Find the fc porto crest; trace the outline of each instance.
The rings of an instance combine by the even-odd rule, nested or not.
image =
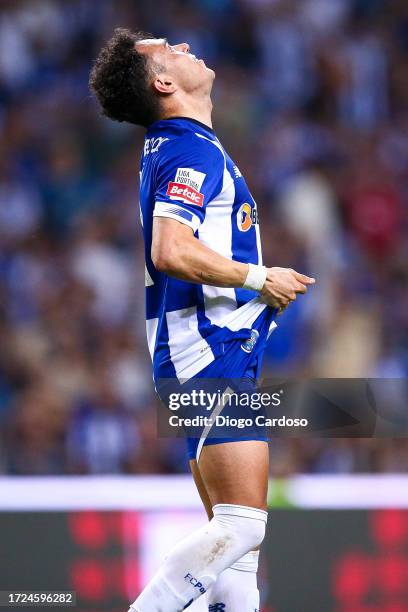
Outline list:
[[[259,337],[259,333],[256,329],[252,329],[250,338],[244,342],[241,346],[241,349],[247,353],[253,352],[252,351]]]

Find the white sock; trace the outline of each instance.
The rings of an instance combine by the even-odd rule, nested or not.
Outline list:
[[[257,586],[257,574],[259,555],[259,551],[250,551],[230,567],[223,571],[218,577],[215,583],[210,589],[207,594],[208,608],[209,612],[259,612],[259,592]]]
[[[227,504],[220,504],[213,507],[214,516],[211,521],[179,543],[169,555],[162,566],[131,607],[135,612],[179,612],[204,593],[212,586],[221,572],[230,567],[246,553],[261,543],[264,537],[267,518],[267,513],[259,509]]]

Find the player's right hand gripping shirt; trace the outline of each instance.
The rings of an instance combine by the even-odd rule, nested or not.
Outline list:
[[[167,217],[189,226],[199,240],[213,250],[230,259],[245,263],[262,264],[262,258],[257,210],[256,205],[240,172],[226,153],[211,129],[195,120],[184,118],[173,118],[154,123],[147,131],[141,165],[140,204],[145,247],[146,275],[146,320],[149,349],[153,362],[154,378],[173,378],[186,379],[196,375],[222,353],[223,343],[234,338],[243,338],[243,350],[252,350],[253,344],[268,337],[274,312],[261,303],[256,292],[240,289],[214,287],[181,281],[156,270],[151,259],[153,217]]]

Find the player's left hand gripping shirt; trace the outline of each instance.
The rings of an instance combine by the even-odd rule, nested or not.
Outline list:
[[[262,259],[257,210],[256,205],[240,172],[226,153],[212,130],[199,122],[184,117],[155,122],[147,131],[141,165],[140,204],[145,247],[146,275],[146,319],[149,349],[153,362],[154,378],[191,378],[215,359],[228,335],[235,337],[243,330],[242,339],[248,338],[248,331],[266,308],[252,291],[195,284],[175,279],[155,269],[151,259],[153,217],[167,217],[189,226],[199,240],[213,250],[230,259],[245,263],[262,264]],[[266,327],[266,334],[269,329],[270,319]]]

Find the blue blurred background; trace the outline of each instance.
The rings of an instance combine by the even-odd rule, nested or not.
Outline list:
[[[0,474],[170,473],[187,471],[183,441],[157,440],[154,395],[144,327],[144,269],[138,207],[138,168],[144,130],[112,123],[101,117],[86,85],[92,60],[115,26],[147,30],[174,43],[187,41],[195,54],[216,69],[214,124],[217,134],[246,177],[259,208],[265,261],[268,265],[287,266],[315,275],[319,283],[307,297],[298,300],[281,318],[265,359],[265,374],[324,377],[406,377],[408,373],[408,249],[407,218],[408,152],[408,4],[403,0],[29,0],[1,0],[0,11]],[[405,440],[281,440],[271,445],[273,474],[408,471],[408,445]]]

